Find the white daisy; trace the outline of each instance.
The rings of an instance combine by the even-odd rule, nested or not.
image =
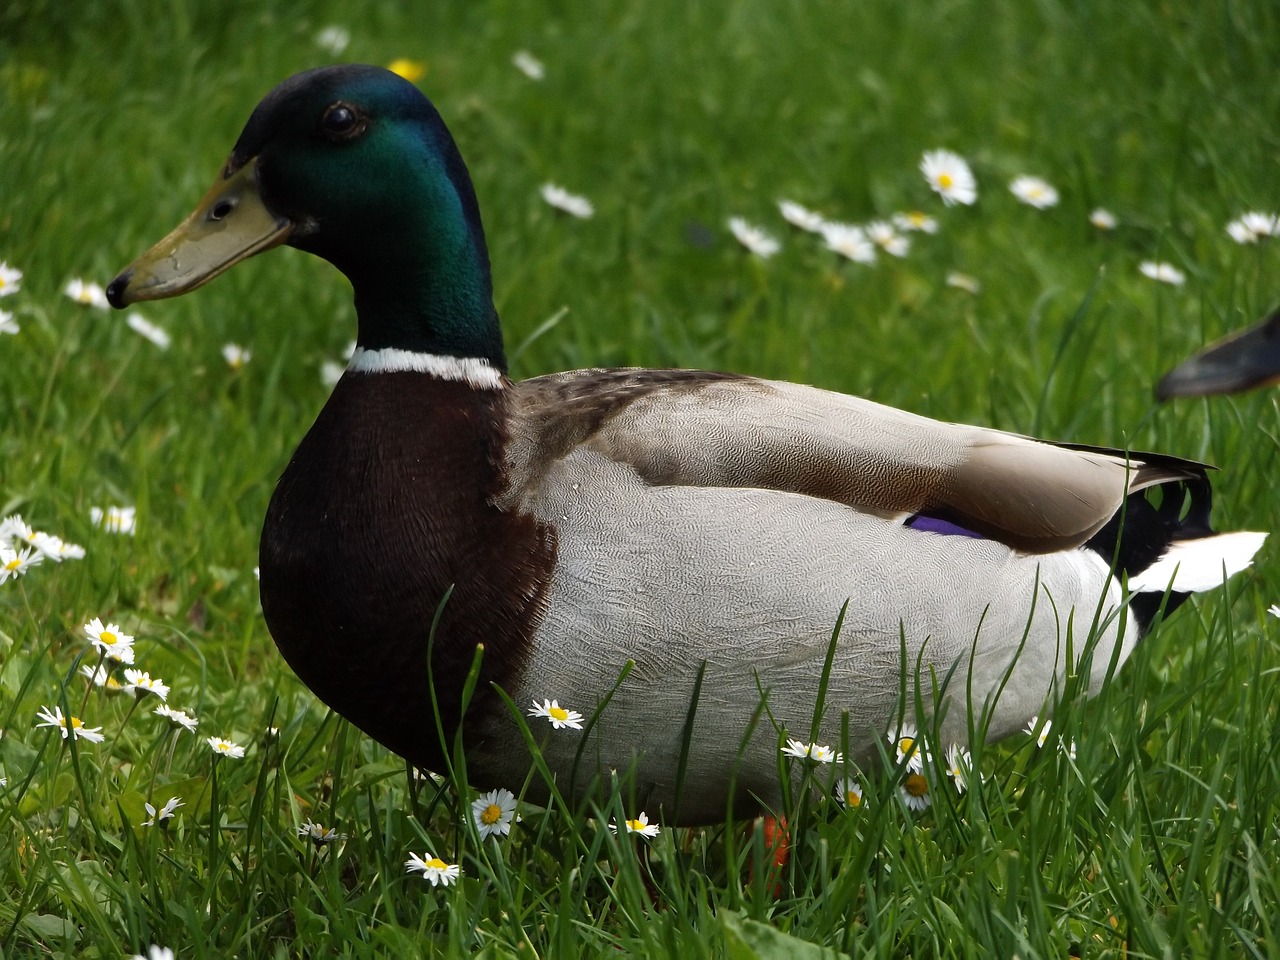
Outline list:
[[[174,817],[176,809],[186,804],[177,797],[172,797],[158,810],[149,802],[145,802],[144,806],[151,819],[143,822],[142,826],[152,826]]]
[[[71,553],[78,549],[83,554],[83,548],[78,548],[74,545],[65,544],[60,538],[50,534],[38,531],[33,533],[29,543],[44,557],[58,564],[70,557]]]
[[[876,257],[875,247],[862,228],[854,225],[838,223],[825,223],[822,229],[822,236],[829,249],[846,258],[855,262],[867,264],[875,263]]]
[[[162,705],[153,710],[153,714],[166,718],[176,726],[194,733],[198,725],[199,720],[183,711],[174,709],[166,705]]]
[[[7,262],[0,261],[0,297],[7,296],[18,292],[23,274],[21,270],[10,266]]]
[[[134,637],[123,632],[116,623],[103,624],[100,618],[94,618],[82,628],[93,645],[109,659],[126,664],[132,664],[134,660]]]
[[[148,672],[131,669],[125,669],[124,675],[127,682],[132,688],[138,698],[149,695],[153,695],[166,702],[170,687],[158,678],[152,678]]]
[[[976,181],[966,161],[956,153],[945,150],[934,150],[924,153],[920,163],[920,170],[931,188],[940,195],[947,205],[959,204],[972,205],[977,199]]]
[[[309,839],[317,847],[321,847],[339,840],[347,839],[347,834],[339,833],[333,828],[325,828],[322,824],[314,823],[309,817],[297,829],[299,837]]]
[[[92,523],[107,532],[124,535],[133,536],[136,531],[136,508],[131,506],[110,506],[103,508],[94,506],[90,508],[90,518]]]
[[[946,753],[946,772],[959,793],[963,793],[967,788],[968,780],[972,765],[971,755],[967,749],[957,744],[951,744]]]
[[[1089,222],[1098,229],[1103,230],[1113,230],[1117,225],[1117,219],[1114,214],[1104,208],[1096,208],[1089,214]]]
[[[908,772],[899,788],[900,797],[909,810],[916,812],[922,812],[930,806],[932,801],[927,778],[922,772]]]
[[[865,226],[866,237],[873,243],[891,255],[899,258],[905,257],[909,250],[911,240],[890,223],[885,221],[872,221]]]
[[[893,215],[892,222],[898,229],[907,232],[921,232],[934,235],[939,229],[937,220],[921,211],[910,211],[905,213],[897,213]]]
[[[252,350],[234,343],[226,343],[221,349],[222,356],[230,369],[236,371],[242,369],[252,358]]]
[[[30,547],[24,549],[20,552],[5,546],[0,546],[0,585],[10,579],[15,579],[23,575],[33,566],[37,565],[43,561],[45,555]]]
[[[110,694],[129,692],[128,688],[115,679],[110,669],[104,663],[93,666],[83,664],[80,668],[80,673],[91,681],[95,687],[101,688]]]
[[[750,252],[764,259],[771,257],[779,251],[781,246],[777,240],[761,228],[752,224],[740,217],[733,217],[728,220],[728,227],[736,239]]]
[[[976,296],[981,290],[981,284],[976,278],[958,271],[949,271],[946,276],[945,282],[948,287],[958,289]]]
[[[229,740],[211,736],[207,740],[208,745],[216,756],[238,759],[245,757],[245,748]]]
[[[857,779],[852,777],[847,777],[839,780],[835,786],[835,796],[842,806],[850,809],[859,808],[863,804],[864,792],[863,787]]]
[[[456,864],[448,864],[442,860],[428,853],[421,857],[411,852],[405,864],[408,873],[420,872],[425,880],[433,886],[448,886],[458,879],[461,874],[461,867]]]
[[[515,815],[517,804],[515,796],[504,787],[480,795],[471,805],[472,818],[482,840],[495,836],[503,836],[510,834],[510,827]]]
[[[149,321],[137,312],[131,312],[126,317],[126,323],[128,327],[161,349],[166,351],[171,343],[171,337],[164,329]]]
[[[100,285],[77,278],[69,281],[64,291],[67,296],[83,306],[91,306],[105,311],[111,309],[103,289]]]
[[[899,728],[888,736],[888,740],[895,752],[895,762],[900,766],[904,766],[909,771],[918,773],[923,771],[924,763],[924,755],[917,731],[914,725],[910,723],[904,723]]]
[[[20,333],[20,326],[14,318],[14,316],[11,312],[0,310],[0,334],[16,335]]]
[[[533,80],[539,81],[545,78],[545,69],[544,64],[528,51],[522,49],[514,53],[511,61],[514,66],[527,77]]]
[[[781,214],[786,221],[797,228],[814,233],[820,233],[826,221],[821,215],[795,202],[787,200],[779,200],[778,204]]]
[[[623,824],[627,834],[637,834],[646,838],[656,837],[660,831],[660,826],[656,823],[650,824],[646,813],[640,812],[636,818],[624,820]],[[615,834],[619,828],[617,822],[610,822],[609,827]]]
[[[1042,724],[1037,715],[1033,715],[1024,729],[1025,733],[1036,738],[1037,747],[1043,748],[1052,727],[1052,719],[1045,719]]]
[[[1255,212],[1246,212],[1240,219],[1242,223],[1259,238],[1280,235],[1280,214]]]
[[[320,373],[322,384],[328,388],[332,389],[342,377],[346,370],[346,365],[329,359],[324,359],[321,364]]]
[[[150,946],[146,955],[138,954],[133,955],[129,960],[175,960],[175,955],[172,949],[154,944]]]
[[[828,746],[788,738],[786,746],[781,751],[783,755],[795,759],[811,760],[817,763],[827,764],[840,761],[843,757]]]
[[[329,25],[317,33],[314,42],[321,49],[335,56],[340,55],[348,46],[351,38],[350,33],[346,28],[338,25]]]
[[[33,529],[26,523],[21,515],[13,514],[0,519],[0,541],[15,539],[27,542],[34,533]]]
[[[1180,286],[1185,283],[1186,277],[1184,273],[1169,263],[1157,261],[1143,261],[1139,266],[1140,272],[1149,278],[1157,281],[1176,286]]]
[[[1273,604],[1268,608],[1267,613],[1275,617],[1280,618],[1280,604]]]
[[[56,706],[51,711],[49,707],[43,707],[37,712],[42,721],[35,726],[39,727],[48,727],[60,729],[62,737],[65,741],[73,733],[76,740],[83,739],[93,742],[102,742],[104,738],[101,727],[87,728],[79,717],[64,718],[60,707]]]
[[[1039,209],[1047,209],[1057,205],[1059,201],[1058,191],[1044,179],[1028,175],[1020,175],[1010,183],[1009,188],[1016,198],[1021,202]]]
[[[553,183],[546,183],[540,189],[541,196],[546,203],[555,208],[580,219],[586,219],[592,217],[594,213],[594,208],[591,202],[585,197],[573,194]]]
[[[527,711],[529,717],[544,718],[551,722],[553,729],[569,728],[576,730],[583,730],[583,715],[575,711],[560,707],[557,700],[545,700],[540,704],[534,702],[532,707]]]
[[[1277,214],[1266,214],[1258,212],[1248,212],[1233,220],[1226,225],[1226,230],[1233,240],[1242,244],[1252,244],[1263,238],[1277,235],[1280,230]]]

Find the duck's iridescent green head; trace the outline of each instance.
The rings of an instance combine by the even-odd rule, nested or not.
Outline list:
[[[252,114],[213,188],[187,220],[117,277],[107,290],[114,306],[178,295],[200,286],[239,261],[283,242],[329,260],[352,281],[360,326],[359,341],[365,349],[393,348],[461,357],[480,357],[501,369],[505,364],[479,210],[469,175],[452,138],[433,105],[413,84],[386,70],[366,65],[316,69],[294,76],[270,92]]]

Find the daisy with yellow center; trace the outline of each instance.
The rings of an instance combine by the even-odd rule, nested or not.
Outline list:
[[[624,820],[623,824],[627,834],[636,834],[647,839],[655,837],[660,833],[660,826],[656,823],[650,823],[646,814],[642,811],[636,818]],[[616,833],[618,829],[618,824],[614,822],[609,825],[611,830]]]
[[[909,723],[904,723],[899,729],[889,736],[889,743],[894,747],[896,763],[913,772],[923,772],[923,755],[915,726]]]
[[[969,750],[957,744],[952,744],[948,749],[946,755],[946,774],[952,781],[958,793],[964,793],[967,788],[968,777],[972,768],[972,762]]]
[[[855,225],[841,223],[827,222],[821,227],[821,234],[828,248],[843,257],[857,263],[872,264],[876,259],[876,249],[863,228]]]
[[[872,221],[866,225],[865,230],[868,239],[878,247],[895,257],[905,257],[909,250],[911,240],[890,223],[885,221]]]
[[[166,705],[161,705],[154,710],[153,714],[166,718],[176,727],[195,733],[199,720],[183,711],[171,708]]]
[[[235,343],[228,343],[223,346],[221,351],[224,359],[230,369],[236,371],[242,369],[252,358],[252,351]]]
[[[40,727],[58,728],[64,740],[71,736],[78,740],[83,739],[92,742],[101,742],[105,739],[100,727],[88,728],[78,716],[64,717],[60,707],[55,706],[51,711],[49,707],[43,707],[37,712],[42,721],[35,726]]]
[[[1009,189],[1019,201],[1039,209],[1047,209],[1057,205],[1059,201],[1058,191],[1046,181],[1039,177],[1023,175],[1014,179],[1010,184]]]
[[[168,685],[158,678],[152,678],[148,672],[130,669],[126,669],[124,673],[126,681],[132,688],[137,698],[141,699],[146,696],[153,695],[157,697],[162,701],[166,701],[169,691]]]
[[[928,781],[923,773],[911,772],[904,779],[900,787],[900,795],[907,808],[914,812],[920,812],[928,808],[932,804]]]
[[[898,229],[907,232],[921,232],[931,234],[938,233],[938,224],[937,220],[921,211],[916,210],[903,213],[894,214],[892,222]]]
[[[38,551],[34,552],[31,547],[19,552],[7,547],[0,546],[0,585],[10,579],[15,579],[26,573],[31,567],[40,563],[44,558],[44,554]]]
[[[859,808],[862,804],[864,794],[862,785],[856,778],[846,777],[838,781],[835,788],[835,794],[838,801],[843,806],[849,809]]]
[[[112,676],[109,668],[105,665],[101,664],[96,666],[82,665],[79,672],[90,680],[95,686],[103,689],[110,694],[117,694],[125,691],[126,687]]]
[[[215,756],[239,759],[245,757],[245,748],[229,740],[212,736],[207,738],[207,742]]]
[[[540,705],[536,700],[527,713],[531,717],[548,719],[554,729],[570,728],[576,730],[583,730],[583,715],[575,711],[560,707],[557,700],[544,700]]]
[[[31,539],[31,543],[40,554],[56,563],[60,563],[65,559],[81,559],[85,554],[84,548],[78,545],[66,542],[56,536],[41,532],[35,532]]]
[[[330,843],[348,838],[346,834],[337,832],[335,828],[325,828],[322,824],[314,823],[309,817],[298,828],[299,837],[310,839],[317,848],[322,847]]]
[[[976,181],[966,161],[956,153],[945,150],[933,150],[925,153],[920,161],[920,170],[930,187],[941,196],[945,204],[950,205],[958,204],[971,205],[976,202],[977,196]]]
[[[1096,208],[1090,213],[1089,218],[1090,223],[1096,228],[1100,230],[1107,231],[1114,229],[1117,225],[1117,220],[1114,214],[1104,208]]]
[[[91,306],[105,311],[111,308],[102,287],[95,283],[87,282],[77,278],[70,281],[64,291],[67,296],[82,306]]]
[[[130,536],[134,536],[136,529],[136,508],[129,506],[111,506],[104,508],[94,506],[90,508],[90,518],[92,523],[107,532]]]
[[[0,297],[7,296],[18,292],[23,274],[21,270],[10,266],[7,262],[0,261]]]
[[[509,834],[511,825],[515,817],[517,802],[515,796],[504,787],[480,795],[471,805],[472,818],[482,841],[492,836],[504,836]]]
[[[810,760],[816,763],[827,764],[840,761],[843,757],[827,745],[806,742],[788,738],[787,743],[781,751],[784,756],[794,759]]]
[[[111,623],[105,624],[98,618],[94,618],[83,628],[92,645],[100,651],[107,658],[125,664],[132,664],[134,660],[134,637],[123,632],[117,624]]]
[[[422,858],[411,852],[405,866],[408,873],[420,872],[423,878],[433,886],[448,886],[461,876],[461,867],[456,864],[449,864],[427,852]]]

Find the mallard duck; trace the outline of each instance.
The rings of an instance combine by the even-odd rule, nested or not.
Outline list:
[[[1266,319],[1255,326],[1228,336],[1204,349],[1167,373],[1157,384],[1156,395],[1161,402],[1178,396],[1204,396],[1238,392],[1280,382],[1280,310],[1276,310]]]
[[[182,224],[109,284],[114,306],[184,294],[264,249],[285,243],[327,259],[353,283],[359,343],[345,373],[283,472],[269,505],[260,546],[261,604],[269,630],[295,673],[324,702],[414,765],[442,770],[458,731],[473,784],[521,786],[531,759],[503,693],[522,710],[546,697],[590,715],[609,700],[586,732],[546,730],[545,760],[565,793],[585,793],[583,768],[629,772],[635,799],[672,822],[704,823],[779,802],[778,749],[783,733],[808,741],[828,649],[833,651],[818,739],[865,761],[901,714],[902,691],[943,684],[933,720],[943,738],[965,740],[972,728],[1003,738],[1046,709],[1071,663],[1086,669],[1090,691],[1127,657],[1162,602],[1170,607],[1249,565],[1263,534],[1211,534],[1206,467],[1176,458],[1043,442],[985,428],[940,422],[823,389],[729,373],[659,369],[594,369],[509,380],[479,208],[466,166],[437,110],[413,84],[374,66],[310,70],[281,83],[256,107],[210,191]],[[464,684],[481,645],[479,680],[464,712]],[[1160,507],[1143,492],[1162,489]]]

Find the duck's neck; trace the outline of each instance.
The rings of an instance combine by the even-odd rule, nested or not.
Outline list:
[[[358,345],[370,351],[392,348],[414,353],[483,360],[496,369],[505,372],[506,363],[498,317],[493,304],[487,256],[464,245],[439,257],[398,256],[379,264],[377,282],[352,276],[359,327]]]
[[[362,224],[358,238],[350,232],[337,238],[318,235],[302,242],[340,268],[352,282],[359,327],[358,344],[369,351],[392,349],[439,356],[482,360],[501,372],[507,369],[498,315],[493,303],[489,258],[477,202],[460,158],[448,179],[437,175],[431,164],[425,162],[402,203],[381,210],[375,225]]]

